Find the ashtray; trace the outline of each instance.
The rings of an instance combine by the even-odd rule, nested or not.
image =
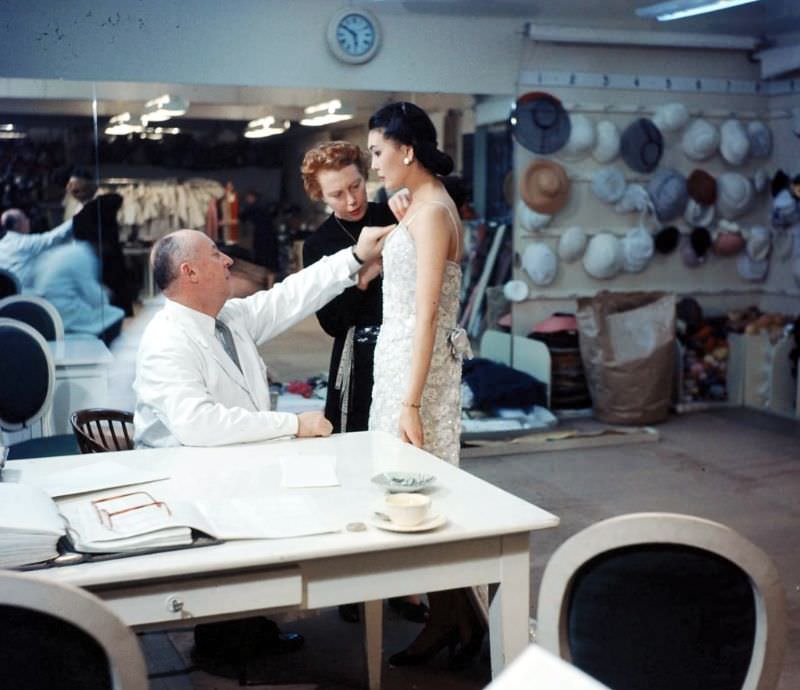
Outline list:
[[[436,477],[432,475],[418,472],[408,472],[396,471],[394,472],[385,472],[377,475],[372,478],[373,482],[383,487],[392,493],[420,491],[435,482]]]

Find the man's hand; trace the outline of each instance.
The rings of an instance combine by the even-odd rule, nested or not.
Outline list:
[[[390,209],[399,222],[402,220],[411,204],[411,195],[408,189],[404,188],[397,192],[387,201]]]
[[[305,412],[297,414],[298,422],[298,426],[297,437],[326,437],[331,435],[333,426],[330,421],[326,419],[323,412],[315,411],[311,412]]]
[[[381,274],[382,268],[382,260],[380,258],[365,265],[360,271],[358,275],[358,280],[357,287],[362,290],[366,290],[370,282],[375,278]]]
[[[391,225],[383,227],[364,227],[361,232],[357,243],[355,246],[355,250],[359,258],[366,264],[379,257],[381,253],[385,239],[395,226]]]

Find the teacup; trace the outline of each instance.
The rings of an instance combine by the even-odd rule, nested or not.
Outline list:
[[[431,500],[429,496],[418,493],[395,493],[384,496],[383,511],[395,525],[409,527],[419,524],[428,516],[431,506]]]

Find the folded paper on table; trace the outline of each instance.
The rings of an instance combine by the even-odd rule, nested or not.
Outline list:
[[[320,455],[301,455],[303,456],[280,457],[282,473],[281,486],[285,488],[308,488],[338,486],[339,482],[336,473],[336,460],[334,456]]]
[[[0,567],[5,568],[48,560],[58,556],[57,544],[64,532],[64,523],[53,500],[36,487],[17,484],[0,483]]]
[[[26,478],[26,482],[34,484],[44,489],[52,498],[83,493],[168,479],[170,474],[162,470],[132,467],[105,459],[81,467],[53,472],[49,472],[44,476],[36,478]]]

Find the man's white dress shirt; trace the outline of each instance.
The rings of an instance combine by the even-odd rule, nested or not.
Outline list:
[[[264,440],[297,434],[298,420],[295,414],[271,411],[266,368],[257,347],[314,313],[355,281],[354,276],[360,267],[348,247],[286,278],[273,287],[246,298],[228,300],[217,317],[231,330],[242,371],[238,369],[215,335],[215,318],[169,300],[146,327],[138,350],[134,388],[137,400],[134,415],[135,447],[212,446]]]

